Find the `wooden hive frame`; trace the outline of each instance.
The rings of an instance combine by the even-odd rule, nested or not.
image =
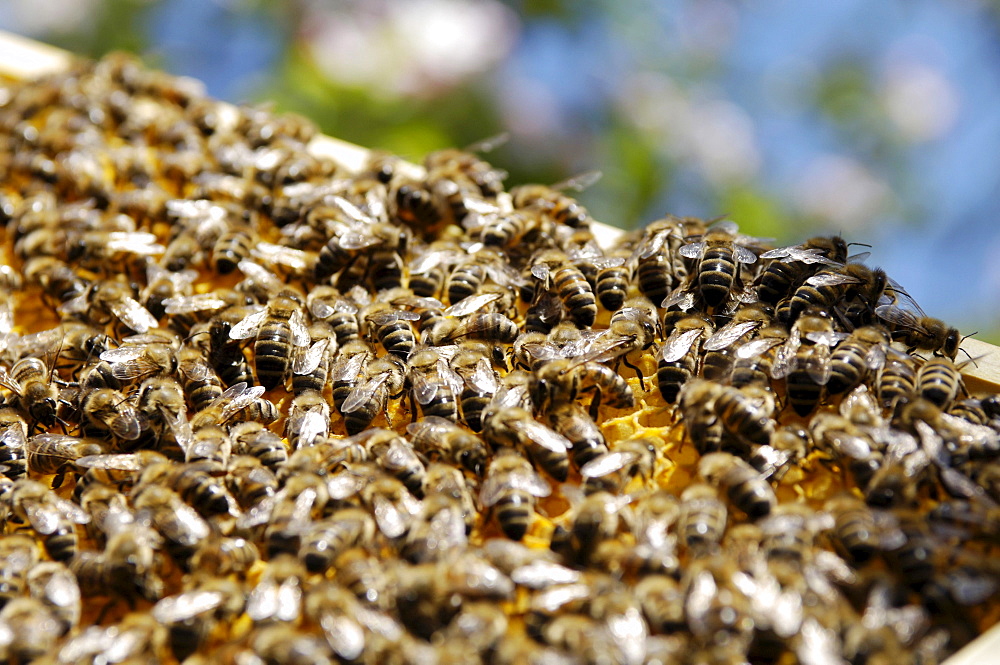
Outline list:
[[[0,76],[15,79],[29,79],[65,70],[73,60],[73,56],[66,51],[4,31],[0,31]],[[971,393],[1000,392],[1000,347],[967,337],[960,347],[976,362],[965,365],[962,371],[967,388]],[[369,151],[362,147],[332,137],[320,135],[310,143],[309,148],[314,153],[331,159],[349,172],[359,172],[368,160]],[[997,624],[946,661],[944,665],[976,665],[991,661],[990,655],[1000,651],[1000,624]],[[619,229],[600,223],[594,225],[595,234],[602,245],[609,246],[623,232]],[[414,176],[420,176],[423,170],[419,165],[405,164],[405,168],[412,169]]]

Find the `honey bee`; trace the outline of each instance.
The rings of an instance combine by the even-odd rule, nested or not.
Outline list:
[[[215,400],[208,406],[194,414],[190,421],[190,425],[194,431],[207,426],[225,425],[231,422],[242,422],[246,420],[258,420],[267,424],[277,418],[276,409],[273,404],[263,400],[268,406],[261,404],[260,400],[264,390],[263,386],[248,387],[246,383],[238,383],[228,388]]]
[[[440,351],[431,347],[426,347],[415,352],[409,362],[409,370],[408,380],[410,384],[413,398],[421,407],[424,416],[438,416],[453,421],[458,421],[458,399],[465,387],[463,379],[454,371]]]
[[[466,431],[451,421],[437,416],[427,416],[418,421],[408,425],[407,430],[414,450],[431,460],[444,460],[460,466],[478,476],[482,476],[489,454],[489,450],[480,438]]]
[[[189,590],[160,599],[151,609],[150,615],[168,630],[168,642],[175,657],[179,660],[186,659],[200,649],[208,639],[217,623],[225,624],[244,612],[244,593],[240,584],[231,580],[215,578],[201,579]]]
[[[482,428],[482,415],[499,389],[499,379],[488,357],[488,346],[477,342],[466,342],[459,346],[451,360],[451,368],[464,380],[465,385],[459,397],[462,420],[473,432],[480,432]]]
[[[830,377],[826,385],[829,394],[838,395],[853,389],[863,381],[869,372],[877,373],[885,364],[888,338],[884,331],[874,326],[866,326],[857,329],[832,352],[830,359]]]
[[[357,314],[362,307],[370,305],[370,295],[363,289],[357,286],[342,296],[335,287],[321,284],[312,289],[309,293],[307,299],[307,307],[314,318],[328,323],[336,337],[337,345],[341,347],[360,338],[361,334],[361,324]]]
[[[762,253],[759,258],[768,261],[762,269],[757,279],[757,294],[761,301],[775,306],[803,281],[814,274],[823,266],[836,267],[847,262],[848,244],[839,236],[826,237],[818,236],[810,239],[800,245],[778,248]]]
[[[27,586],[31,597],[42,601],[58,620],[63,634],[78,626],[82,611],[80,590],[75,575],[62,563],[54,562],[40,562],[32,567],[26,577]]]
[[[55,424],[60,400],[59,386],[52,380],[55,376],[54,371],[39,358],[29,357],[16,361],[9,373],[0,365],[0,385],[9,390],[15,395],[22,410],[38,423],[48,428]]]
[[[332,391],[332,400],[336,408],[343,414],[342,406],[351,392],[358,385],[358,380],[367,364],[375,355],[375,350],[367,341],[360,339],[349,343],[339,349],[331,371]]]
[[[884,271],[878,268],[872,269],[858,263],[848,263],[840,267],[824,269],[811,276],[793,292],[788,301],[787,312],[779,306],[778,318],[790,325],[803,313],[813,308],[831,309],[842,303],[849,303],[854,300],[860,302],[865,312],[866,321],[853,321],[854,326],[867,325],[888,285],[888,278]]]
[[[416,336],[410,322],[419,320],[420,315],[413,311],[397,309],[384,302],[375,302],[363,311],[364,329],[367,337],[371,340],[377,339],[386,351],[405,361],[409,359],[416,345]]]
[[[742,264],[754,264],[757,260],[757,255],[747,246],[752,240],[737,235],[737,227],[735,223],[722,221],[707,229],[701,239],[683,245],[677,250],[680,256],[697,261],[696,274],[693,283],[697,283],[698,293],[709,308],[714,310],[732,297],[734,287],[741,288],[742,282],[740,273]]]
[[[9,407],[0,408],[0,465],[7,467],[3,473],[9,478],[15,480],[27,474],[26,445],[29,428],[27,423],[17,410]]]
[[[776,408],[774,397],[770,391],[754,386],[748,386],[741,389],[725,387],[717,394],[715,407],[724,430],[744,447],[766,445],[770,442],[775,432],[776,426],[774,419]]]
[[[372,542],[377,528],[374,520],[367,510],[359,507],[346,507],[338,510],[329,518],[312,522],[303,536],[298,555],[310,573],[324,573],[332,567],[338,556],[350,548]]]
[[[112,318],[117,320],[136,333],[143,334],[159,325],[158,320],[133,297],[134,293],[128,285],[120,282],[98,281],[89,286],[84,293],[64,302],[60,307],[61,314],[80,314],[97,325],[104,325]],[[94,311],[102,315],[95,319]]]
[[[0,554],[2,554],[2,563],[0,563],[0,609],[24,593],[28,573],[39,560],[39,552],[36,542],[30,537],[24,534],[10,534],[0,541]]]
[[[831,498],[824,506],[824,510],[833,517],[835,541],[839,550],[843,552],[858,566],[868,561],[879,551],[895,549],[902,544],[899,540],[900,533],[891,519],[884,514],[873,511],[861,500],[852,494],[844,493]]]
[[[683,385],[697,373],[701,347],[703,342],[714,331],[711,321],[700,315],[687,315],[679,314],[659,354],[657,370],[657,383],[664,400],[670,403],[675,403]],[[674,318],[668,313],[667,318]]]
[[[316,322],[309,327],[309,333],[313,343],[298,356],[293,362],[292,390],[294,394],[298,395],[310,390],[323,393],[329,380],[333,356],[337,346],[336,338],[329,324],[322,322]]]
[[[556,359],[546,364],[537,370],[532,378],[531,393],[532,399],[538,409],[544,411],[556,404],[575,401],[582,392],[593,390],[594,394],[590,407],[591,416],[595,418],[599,406],[603,403],[613,408],[623,408],[633,406],[636,400],[631,388],[627,381],[612,369],[598,362],[586,360],[581,362],[568,359]]]
[[[404,389],[405,373],[403,364],[396,357],[387,355],[369,362],[363,372],[364,380],[351,389],[340,408],[348,435],[355,435],[367,428],[379,413],[384,413],[388,423],[389,419],[387,410],[388,400],[400,396]]]
[[[721,450],[723,435],[723,428],[715,406],[717,400],[723,389],[719,384],[701,379],[694,379],[685,383],[678,394],[678,402],[685,426],[686,434],[700,454]]]
[[[601,455],[609,452],[605,439],[599,427],[583,408],[574,403],[567,403],[558,406],[547,414],[548,422],[553,429],[572,443],[571,454],[573,462],[578,469],[582,469],[585,465]]]
[[[480,293],[484,284],[489,280],[500,286],[506,286],[515,285],[521,283],[521,277],[512,269],[498,252],[485,248],[455,264],[446,279],[444,289],[450,305],[454,306],[464,299]]]
[[[222,395],[224,389],[220,378],[201,350],[188,346],[183,346],[178,352],[177,357],[180,382],[185,394],[195,411],[199,411],[209,406]]]
[[[768,515],[778,503],[773,490],[767,482],[757,471],[741,458],[725,452],[715,452],[702,457],[699,463],[699,474],[713,484],[724,488],[731,503],[753,519],[757,519]]]
[[[102,454],[106,452],[105,446],[98,439],[85,439],[64,435],[43,433],[31,437],[26,441],[24,449],[26,455],[27,469],[31,474],[44,476],[53,475],[57,477],[52,481],[53,487],[59,487],[63,476],[67,470],[75,468],[76,461],[85,456]]]
[[[0,623],[7,637],[0,653],[6,659],[13,662],[33,662],[41,658],[52,645],[58,643],[63,635],[63,627],[55,613],[39,599],[26,597],[13,599],[0,612]]]
[[[798,415],[806,416],[812,412],[820,402],[822,394],[831,374],[830,357],[832,348],[848,335],[834,331],[832,321],[823,310],[811,310],[798,317],[793,325],[788,341],[777,351],[772,368],[772,378],[786,378],[786,389],[789,402]],[[803,345],[803,339],[808,343]]]
[[[230,429],[230,435],[233,441],[233,453],[237,455],[248,455],[259,459],[264,466],[275,473],[288,460],[288,451],[282,439],[259,422],[248,421],[233,425]]]
[[[500,528],[508,538],[519,541],[524,537],[534,517],[534,510],[536,499],[548,496],[551,492],[551,488],[533,469],[530,463],[515,450],[506,448],[500,451],[494,456],[487,469],[486,477],[480,493],[480,504],[485,508],[491,508],[495,511]]]
[[[427,496],[422,502],[422,513],[409,530],[401,553],[409,562],[422,563],[445,558],[447,552],[467,547],[469,533],[475,524],[476,512],[473,497],[461,472],[455,468],[444,464],[432,463],[428,469]]]
[[[264,308],[250,314],[231,329],[229,335],[232,340],[254,338],[254,361],[258,379],[263,387],[269,391],[284,382],[291,371],[293,347],[308,347],[311,341],[300,304],[302,298],[293,291],[286,290],[275,295]]]
[[[330,426],[330,410],[328,404],[321,394],[315,391],[307,391],[294,398],[288,416],[285,421],[285,437],[294,449],[312,446],[320,439],[328,435]]]
[[[568,452],[572,447],[572,443],[566,437],[535,420],[528,411],[517,407],[508,407],[491,411],[484,422],[484,437],[495,448],[502,446],[519,447],[530,455],[532,459],[550,475],[561,482],[566,480],[569,470],[569,459]]]
[[[86,435],[92,432],[98,436],[110,433],[125,441],[134,441],[141,436],[141,422],[137,411],[121,391],[106,388],[84,391],[79,398],[78,409],[83,421],[81,425]]]
[[[172,489],[161,484],[152,482],[144,484],[137,484],[131,495],[132,502],[137,514],[148,520],[151,527],[163,537],[166,550],[182,568],[186,567],[199,544],[211,534],[211,528],[198,512],[187,503]]]
[[[236,501],[228,491],[223,480],[213,475],[224,470],[225,466],[215,460],[201,460],[180,464],[173,462],[151,464],[143,468],[132,492],[134,501],[137,495],[156,485],[162,485],[172,488],[180,498],[201,514],[207,517],[236,513]]]
[[[703,484],[691,484],[681,495],[680,514],[678,518],[678,531],[681,541],[695,557],[702,557],[715,551],[722,539],[726,527],[728,512],[724,503],[719,499],[716,491],[713,487]]]
[[[740,348],[744,343],[748,343],[753,335],[759,330],[767,334],[773,317],[773,310],[770,306],[760,303],[747,303],[735,311],[729,322],[716,330],[704,342],[702,346],[704,353],[701,372],[703,377],[710,380],[721,381],[731,372],[736,360],[731,350]]]
[[[393,476],[382,473],[377,475],[373,481],[366,484],[360,491],[363,502],[373,515],[380,532],[387,538],[392,539],[404,536],[408,531],[414,518],[420,513],[421,502],[409,492],[403,482]]]
[[[893,340],[897,340],[910,347],[911,352],[916,349],[922,349],[954,360],[957,355],[962,338],[958,330],[937,319],[928,316],[910,298],[904,298],[897,304],[882,304],[875,308],[875,313],[888,330]]]
[[[917,374],[916,387],[919,396],[931,402],[943,410],[950,407],[960,393],[967,393],[962,379],[958,369],[952,361],[947,358],[932,358],[924,363],[920,368]]]
[[[562,253],[543,255],[534,259],[531,272],[534,277],[542,281],[545,290],[552,290],[557,294],[570,318],[579,328],[588,328],[594,325],[597,314],[597,302],[592,287],[579,267],[573,263]]]
[[[66,561],[72,558],[77,550],[78,541],[75,525],[88,523],[91,517],[77,505],[57,495],[45,485],[33,480],[23,478],[14,482],[8,495],[3,497],[8,519],[27,524],[41,537],[47,553],[55,561]]]
[[[647,482],[652,478],[657,456],[658,441],[653,438],[640,436],[617,441],[612,444],[608,453],[600,454],[580,468],[585,493],[603,490],[615,493],[622,493],[633,478],[638,477]]]
[[[619,248],[611,251],[605,264],[599,269],[594,289],[597,299],[606,310],[614,312],[621,308],[629,294],[629,286],[632,282],[633,272],[633,264],[627,260],[630,258],[631,252],[623,248]]]

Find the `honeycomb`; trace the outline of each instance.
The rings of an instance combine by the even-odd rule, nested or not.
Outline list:
[[[307,120],[207,100],[198,87],[117,55],[36,81],[6,83],[0,96],[3,281],[0,435],[0,659],[6,662],[447,663],[815,663],[938,662],[996,623],[1000,405],[996,395],[967,395],[956,362],[959,332],[924,314],[882,273],[846,256],[843,240],[818,238],[784,249],[740,234],[733,224],[667,217],[601,248],[587,210],[557,187],[505,187],[503,173],[470,151],[439,150],[416,169],[387,154],[374,154],[359,174],[309,150],[318,132]]]

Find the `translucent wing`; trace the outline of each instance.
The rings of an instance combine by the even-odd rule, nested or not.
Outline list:
[[[251,249],[251,254],[257,258],[273,264],[281,265],[295,271],[305,271],[310,265],[309,257],[307,252],[293,248],[266,242],[258,242],[256,246]]]
[[[675,306],[682,311],[688,311],[695,305],[695,296],[694,292],[688,290],[682,286],[677,288],[666,297],[661,304],[662,308],[669,309]]]
[[[304,316],[300,310],[296,309],[292,314],[289,321],[293,344],[298,347],[308,347],[312,341],[305,322]]]
[[[808,278],[806,282],[813,286],[835,286],[845,284],[859,283],[860,280],[849,275],[837,272],[832,272],[824,271]]]
[[[417,313],[405,310],[390,310],[388,311],[382,311],[371,315],[368,320],[377,325],[385,325],[400,320],[405,320],[412,321],[419,320],[420,316]]]
[[[266,307],[249,314],[243,319],[231,328],[229,335],[230,338],[236,340],[249,338],[256,335],[259,328],[269,315]]]
[[[708,245],[705,241],[699,241],[686,244],[679,248],[678,253],[685,258],[700,259]]]
[[[564,453],[572,447],[572,443],[566,437],[537,421],[533,420],[517,420],[509,425],[514,429],[520,432],[526,436],[534,443],[548,450],[559,453]]]
[[[404,514],[395,503],[380,495],[375,495],[373,501],[373,511],[375,518],[381,532],[389,538],[396,538],[403,535],[408,530],[407,519],[409,516]]]
[[[685,356],[704,331],[700,329],[696,329],[678,333],[677,331],[673,332],[667,340],[664,345],[661,352],[661,359],[666,362],[676,362]]]
[[[746,247],[738,244],[733,246],[734,254],[734,258],[741,263],[751,264],[756,262],[757,258],[753,251]]]
[[[772,378],[778,379],[786,377],[796,367],[796,355],[801,345],[800,331],[797,327],[793,327],[789,339],[777,350],[771,372]]]
[[[444,310],[444,315],[456,317],[464,316],[478,310],[488,304],[500,298],[502,294],[496,293],[482,293],[465,298]]]
[[[360,353],[348,357],[339,359],[331,372],[331,379],[334,381],[344,381],[359,376],[369,356],[365,353]]]
[[[551,189],[559,191],[571,190],[578,191],[583,191],[597,182],[603,177],[603,173],[598,170],[591,170],[576,175],[554,184],[550,186]]]
[[[704,350],[709,351],[718,351],[728,347],[745,335],[760,327],[762,323],[758,321],[747,321],[745,322],[730,322],[718,330],[706,340],[703,346]]]
[[[759,338],[748,342],[740,346],[736,353],[737,357],[743,359],[748,359],[757,357],[784,342],[781,338]]]
[[[220,309],[226,306],[228,302],[209,293],[204,294],[198,294],[168,298],[164,300],[165,310],[166,314],[179,314]]]
[[[369,379],[351,390],[343,404],[341,410],[344,413],[355,411],[372,400],[379,388],[383,386],[390,376],[389,372],[383,372]]]
[[[109,304],[109,308],[115,316],[131,329],[140,333],[144,333],[153,328],[159,327],[158,320],[144,307],[137,301],[131,297],[125,296],[118,300],[113,301]]]
[[[162,599],[155,604],[151,611],[152,617],[162,624],[168,624],[187,620],[217,608],[222,604],[224,597],[221,592],[200,590],[202,591],[191,591]]]
[[[296,357],[293,362],[293,373],[299,375],[304,375],[309,374],[317,369],[326,355],[328,349],[333,342],[329,337],[315,341],[307,350]]]
[[[437,362],[437,367],[438,373],[442,380],[448,385],[452,392],[456,397],[461,394],[464,388],[464,381],[461,376],[455,372],[444,358],[440,358]]]
[[[499,389],[499,383],[498,378],[489,361],[484,358],[480,358],[477,362],[474,370],[467,380],[470,387],[482,393],[493,394]]]
[[[613,451],[598,456],[583,465],[580,469],[581,476],[585,478],[600,478],[619,471],[626,468],[640,460],[640,454],[634,451]]]
[[[84,468],[93,468],[123,471],[140,471],[144,466],[142,460],[135,455],[131,454],[100,454],[81,457],[76,461],[75,465]]]

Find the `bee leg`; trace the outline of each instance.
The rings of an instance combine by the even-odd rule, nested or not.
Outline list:
[[[601,391],[595,391],[594,395],[591,402],[589,410],[589,415],[593,420],[598,421],[598,413],[601,402]]]
[[[640,369],[636,366],[631,363],[623,355],[622,359],[622,363],[634,371],[636,375],[640,382],[640,385],[643,391],[646,391],[646,385],[645,387],[644,377]]]
[[[57,471],[52,480],[51,485],[52,489],[57,489],[61,487],[65,479],[66,472],[68,468],[68,465],[62,465]]]

